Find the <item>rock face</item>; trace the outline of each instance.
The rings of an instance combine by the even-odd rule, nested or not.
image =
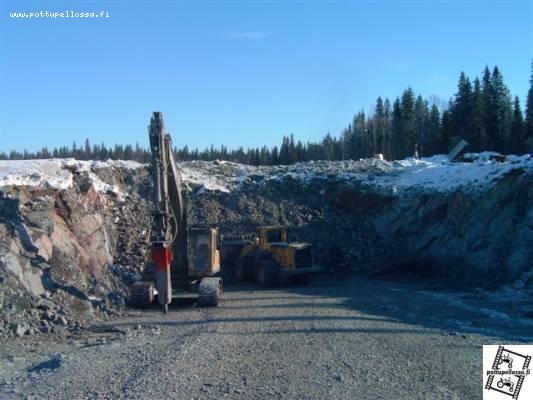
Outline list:
[[[375,220],[374,226],[379,235],[391,245],[389,256],[395,258],[405,266],[411,265],[418,268],[419,272],[462,277],[471,280],[508,281],[515,280],[533,267],[533,182],[532,175],[524,173],[506,175],[493,187],[484,193],[470,194],[458,191],[453,193],[417,196],[397,200]]]
[[[450,164],[439,158],[393,162],[370,160],[331,162],[312,162],[287,166],[256,167],[224,162],[196,162],[182,163],[187,195],[187,209],[190,224],[217,224],[221,234],[240,234],[253,232],[259,225],[284,224],[298,237],[313,244],[317,261],[326,269],[337,267],[365,273],[392,270],[471,281],[486,287],[512,282],[521,288],[533,288],[533,159],[525,156],[512,158],[505,163],[481,160],[468,164]],[[150,224],[150,180],[147,166],[116,162],[99,163],[54,160],[46,162],[41,177],[38,161],[17,165],[15,177],[11,172],[9,161],[0,163],[0,182],[9,182],[0,188],[0,335],[16,336],[66,331],[94,318],[104,318],[124,307],[129,284],[138,279],[147,255]]]
[[[71,169],[71,186],[67,188],[55,188],[36,186],[7,186],[0,190],[0,309],[0,332],[17,336],[32,334],[40,332],[47,333],[76,327],[80,324],[97,316],[103,317],[123,307],[129,279],[143,267],[149,209],[135,190],[142,190],[146,169],[130,169],[117,167],[91,170]],[[103,184],[95,173],[101,173],[108,183]]]

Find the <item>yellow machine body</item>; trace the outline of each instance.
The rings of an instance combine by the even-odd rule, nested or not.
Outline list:
[[[264,226],[258,228],[259,244],[258,244],[260,251],[270,253],[275,261],[280,265],[284,272],[292,272],[296,273],[301,271],[302,273],[308,268],[313,268],[313,261],[312,246],[308,243],[288,240],[288,234],[286,226]]]
[[[217,229],[210,227],[205,228],[190,228],[188,234],[188,272],[190,277],[212,276],[220,271],[220,256],[219,251],[217,248]]]

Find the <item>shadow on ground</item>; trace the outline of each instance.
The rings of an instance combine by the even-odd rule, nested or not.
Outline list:
[[[426,333],[428,328],[449,335],[465,335],[477,333],[515,342],[529,342],[533,340],[533,320],[514,317],[505,312],[505,304],[486,304],[473,298],[472,294],[461,291],[442,291],[442,284],[429,281],[395,281],[353,276],[324,275],[317,276],[309,286],[285,286],[269,289],[259,289],[252,283],[226,285],[227,294],[218,309],[222,311],[198,308],[194,297],[174,299],[167,317],[157,318],[153,314],[159,306],[152,306],[149,313],[140,313],[141,321],[113,323],[117,326],[134,326],[140,323],[152,325],[208,326],[215,323],[223,327],[217,333],[235,335],[305,333],[362,333],[419,334]],[[321,315],[306,315],[305,311],[311,309],[315,310],[338,309],[347,309],[356,311],[365,316]],[[205,319],[175,319],[172,314],[186,310],[204,311],[211,314]],[[355,320],[381,323],[379,328],[333,326]],[[265,326],[255,330],[247,329],[247,324],[255,324],[265,322]],[[270,323],[287,322],[288,327],[280,326],[273,329]],[[258,310],[252,316],[245,311]],[[237,323],[242,329],[232,329]],[[228,329],[223,328],[228,323]]]
[[[523,317],[520,312],[520,305],[527,302],[531,305],[532,298],[503,301],[499,299],[489,301],[482,296],[478,296],[474,290],[466,291],[461,287],[427,279],[420,280],[416,277],[406,278],[400,280],[394,277],[376,278],[321,275],[309,287],[285,287],[286,291],[306,296],[321,296],[342,298],[340,306],[356,310],[366,314],[406,323],[412,325],[449,331],[451,335],[479,333],[511,341],[529,342],[533,341],[533,319]]]

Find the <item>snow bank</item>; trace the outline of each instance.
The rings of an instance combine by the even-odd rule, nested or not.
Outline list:
[[[73,183],[72,176],[72,172],[65,168],[66,164],[68,160],[58,159],[52,159],[48,160],[24,160],[0,161],[0,187],[13,185],[64,189],[71,187]]]
[[[134,170],[145,166],[146,165],[135,161],[129,160],[108,160],[106,161],[78,161],[79,163],[83,163],[90,164],[91,169],[95,170],[107,168],[119,168],[129,170]]]
[[[457,190],[468,192],[479,192],[490,189],[496,182],[511,171],[520,169],[533,174],[533,159],[531,155],[517,156],[508,156],[506,162],[499,162],[491,158],[495,153],[486,152],[477,154],[469,154],[470,162],[450,162],[445,155],[438,155],[420,160],[411,158],[392,162],[373,159],[334,161],[314,161],[286,166],[252,166],[223,161],[208,162],[204,161],[181,162],[179,166],[185,183],[196,186],[200,186],[200,190],[228,192],[237,189],[244,184],[256,184],[263,185],[272,180],[293,179],[305,185],[315,180],[329,180],[362,184],[368,188],[395,194],[412,191],[433,192],[449,192]],[[22,185],[63,189],[73,186],[72,171],[84,172],[88,175],[97,191],[120,193],[118,187],[106,184],[95,174],[98,170],[107,168],[136,169],[146,165],[131,161],[83,161],[72,159],[53,159],[45,160],[0,161],[0,187],[10,185]]]
[[[521,169],[533,173],[533,158],[529,155],[519,156],[509,156],[508,161],[500,162],[489,159],[489,154],[482,154],[471,163],[455,162],[449,162],[445,156],[439,155],[418,160],[410,158],[393,163],[394,170],[392,174],[379,177],[372,184],[379,186],[392,188],[397,191],[403,191],[420,189],[426,191],[448,192],[460,189],[466,192],[477,192],[490,189],[496,182],[511,171]]]
[[[113,168],[111,167],[133,170],[141,167],[144,165],[133,161],[82,161],[71,158],[69,159],[25,160],[18,160],[0,161],[0,187],[7,186],[22,186],[39,187],[55,189],[66,189],[72,187],[73,183],[73,172],[85,173],[92,182],[93,186],[96,191],[105,193],[110,191],[118,195],[122,194],[117,186],[108,184],[102,181],[94,172],[100,169]]]
[[[533,159],[530,155],[518,156],[508,156],[506,162],[500,162],[490,158],[497,153],[484,152],[477,155],[471,154],[473,162],[450,162],[444,154],[421,159],[410,158],[403,160],[391,162],[371,159],[365,159],[357,161],[317,162],[301,163],[286,167],[268,167],[262,171],[265,175],[265,181],[274,179],[279,180],[290,178],[297,180],[305,184],[316,179],[332,179],[343,182],[364,184],[368,188],[399,195],[405,192],[452,192],[458,190],[471,193],[484,191],[490,189],[500,179],[514,170],[522,170],[533,175]]]
[[[191,161],[189,162],[178,163],[184,182],[195,185],[202,186],[204,190],[227,192],[231,191],[238,187],[245,179],[250,174],[258,167],[249,166],[231,162],[223,161],[205,162],[207,161]]]

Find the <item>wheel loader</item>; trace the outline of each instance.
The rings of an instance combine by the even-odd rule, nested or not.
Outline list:
[[[226,273],[239,281],[254,280],[262,287],[269,287],[281,283],[288,282],[302,284],[307,284],[314,273],[318,272],[321,268],[314,264],[312,244],[293,240],[289,241],[287,226],[262,226],[257,228],[257,233],[244,238],[237,238],[227,237],[222,240],[221,249],[222,262]]]
[[[202,306],[217,306],[223,287],[222,279],[218,276],[220,269],[220,258],[218,248],[217,228],[206,226],[189,227],[187,221],[185,199],[181,192],[182,178],[172,152],[172,141],[170,135],[165,132],[162,114],[154,111],[149,126],[149,133],[151,156],[151,171],[153,187],[153,199],[154,207],[150,237],[150,246],[151,260],[145,266],[142,280],[135,282],[131,288],[131,303],[136,306],[146,306],[157,301],[166,313],[174,296],[196,294],[198,298],[198,304]]]

